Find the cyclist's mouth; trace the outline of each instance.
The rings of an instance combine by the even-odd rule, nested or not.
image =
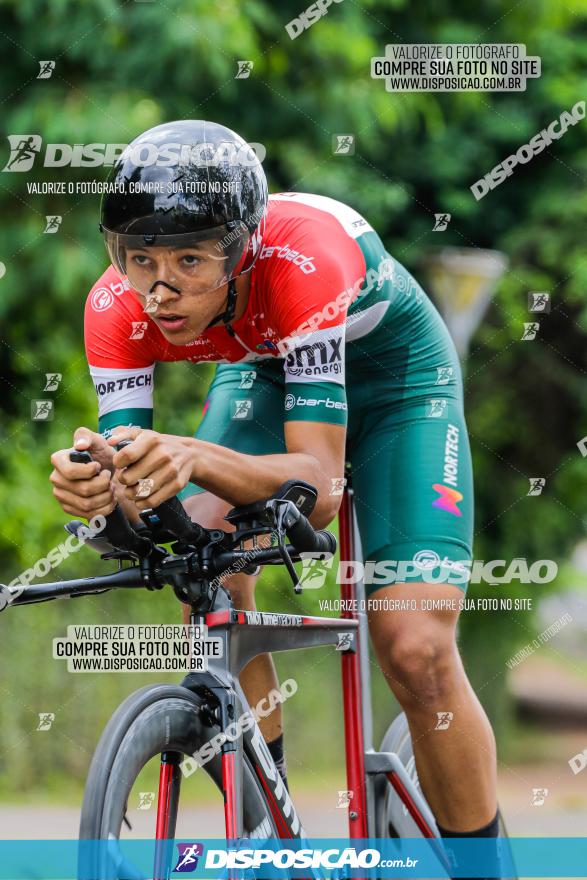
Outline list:
[[[156,318],[157,322],[164,328],[171,331],[177,331],[183,329],[187,324],[188,319],[185,317],[177,315],[157,315]]]

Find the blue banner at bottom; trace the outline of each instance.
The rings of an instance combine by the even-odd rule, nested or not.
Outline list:
[[[161,880],[188,875],[195,880],[216,880],[221,877],[265,878],[269,880],[284,878],[373,878],[379,880],[402,878],[555,878],[587,878],[587,838],[548,838],[453,839],[442,841],[406,838],[350,840],[343,838],[317,838],[301,840],[247,839],[228,844],[224,839],[180,839],[172,841],[132,840],[88,841],[66,840],[0,840],[0,880]]]

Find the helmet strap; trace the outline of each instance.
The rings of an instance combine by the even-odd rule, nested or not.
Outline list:
[[[227,326],[227,329],[231,330],[230,323],[234,318],[236,309],[237,295],[236,284],[235,279],[230,279],[228,286],[228,291],[225,310],[222,314],[218,315],[208,324],[207,329],[221,321]]]

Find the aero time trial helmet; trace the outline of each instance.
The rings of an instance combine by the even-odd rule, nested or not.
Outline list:
[[[128,145],[115,163],[101,205],[101,228],[112,263],[141,294],[141,271],[126,261],[127,249],[155,247],[185,248],[196,244],[210,258],[218,261],[218,272],[208,289],[213,290],[229,282],[232,289],[236,277],[252,267],[260,247],[268,198],[267,181],[261,164],[253,148],[232,130],[220,124],[199,120],[181,120],[160,125],[145,132]]]

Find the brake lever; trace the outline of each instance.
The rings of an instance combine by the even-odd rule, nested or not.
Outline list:
[[[277,533],[278,549],[283,562],[292,580],[294,587],[294,592],[298,595],[302,593],[302,588],[285,542],[286,534],[286,518],[292,505],[291,501],[274,500],[268,507],[273,513],[275,521],[275,529]]]

